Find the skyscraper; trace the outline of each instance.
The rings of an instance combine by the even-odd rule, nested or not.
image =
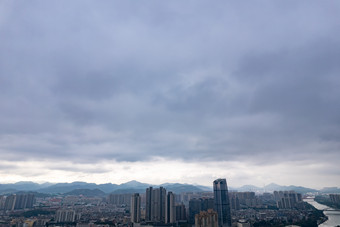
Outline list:
[[[141,211],[140,213],[141,202],[141,198],[139,194],[140,193],[136,193],[131,196],[131,206],[130,210],[131,216],[131,222],[135,223],[139,223],[140,221]]]
[[[194,198],[189,201],[189,223],[194,224],[195,222],[195,215],[200,213],[200,211],[206,211],[209,209],[214,209],[214,199],[210,198]]]
[[[165,222],[165,208],[166,196],[166,192],[165,188],[162,187],[154,189],[150,187],[146,189],[146,221],[153,222]]]
[[[176,209],[175,200],[175,196],[172,192],[168,192],[168,193],[166,197],[165,217],[165,223],[175,223],[176,221]]]
[[[214,203],[215,211],[217,212],[218,216],[218,226],[221,227],[230,227],[231,225],[231,215],[229,198],[228,193],[227,183],[226,179],[218,179],[213,182],[214,198]]]
[[[176,221],[183,221],[187,219],[186,210],[185,206],[183,203],[181,204],[176,205]]]
[[[14,210],[15,205],[16,201],[16,195],[14,194],[7,196],[4,204],[4,209],[7,210]]]
[[[152,193],[153,189],[154,188],[150,187],[146,189],[146,209],[145,220],[148,221],[152,221]]]

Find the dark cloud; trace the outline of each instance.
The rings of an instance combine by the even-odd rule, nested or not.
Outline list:
[[[119,2],[102,1],[95,4],[89,1],[63,2],[58,1],[26,3],[5,1],[1,4],[0,29],[0,100],[1,104],[0,123],[1,158],[9,160],[22,159],[45,159],[72,160],[76,162],[93,162],[106,159],[125,161],[147,160],[158,156],[189,161],[206,160],[250,161],[255,163],[278,162],[285,160],[306,159],[317,162],[320,153],[328,153],[338,157],[340,120],[339,85],[339,25],[337,17],[340,7],[338,3],[299,2],[291,1],[274,2],[264,1],[259,5],[219,2],[214,4],[194,1],[184,3],[179,1]]]

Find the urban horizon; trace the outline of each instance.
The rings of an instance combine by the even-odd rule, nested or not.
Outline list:
[[[181,0],[142,0],[136,1],[94,0],[54,0],[48,1],[0,0],[0,227],[16,226],[23,227],[65,226],[88,227],[251,227],[276,226],[327,227],[340,226],[340,5],[340,1],[294,0],[229,1]]]
[[[262,187],[273,182],[280,185],[294,185],[318,189],[325,187],[340,187],[340,66],[340,36],[339,23],[340,1],[264,1],[259,4],[253,2],[201,1],[104,1],[95,2],[84,0],[38,1],[34,2],[5,0],[0,3],[0,183],[25,181],[42,182],[67,182],[122,183],[133,180],[155,184],[174,182],[210,186],[214,179],[225,176],[231,186],[238,187],[249,184]]]
[[[219,178],[212,182],[213,186],[210,190],[192,191],[193,188],[183,189],[183,184],[180,191],[174,190],[169,183],[163,186],[147,185],[134,181],[126,183],[126,189],[105,193],[99,189],[82,189],[83,184],[60,191],[64,187],[58,186],[59,191],[49,191],[44,188],[35,192],[30,190],[26,191],[19,191],[7,190],[5,194],[0,194],[0,225],[6,227],[10,224],[36,226],[68,226],[97,227],[101,226],[130,227],[194,227],[230,227],[235,226],[244,227],[279,226],[293,225],[298,226],[315,227],[319,226],[326,227],[334,226],[339,224],[340,200],[340,194],[329,191],[308,191],[302,192],[302,187],[290,188],[282,188],[269,192],[263,191],[259,193],[251,191],[233,191],[228,187],[227,178]],[[139,186],[138,190],[133,189],[127,185]],[[21,183],[21,187],[28,189],[27,185]]]
[[[0,182],[0,184],[4,186],[7,185],[16,185],[29,184],[31,183],[40,185],[46,187],[53,185],[64,184],[78,184],[76,183],[84,184],[82,183],[92,185],[92,184],[99,185],[105,185],[110,184],[120,186],[126,185],[130,185],[131,188],[136,187],[142,187],[139,185],[145,185],[145,187],[151,186],[160,187],[158,186],[166,187],[169,185],[174,185],[178,184],[182,185],[191,186],[203,187],[207,189],[209,188],[212,189],[212,184],[213,180],[210,184],[205,184],[182,182],[175,182],[177,181],[171,182],[167,181],[159,183],[155,183],[145,182],[134,180],[129,181],[121,182],[102,182],[96,183],[98,182],[74,181],[64,181],[58,182],[46,181],[38,182],[30,181],[26,181]],[[288,190],[286,189],[278,189],[272,190],[267,188],[277,187],[278,188],[301,187],[307,189],[317,190],[328,189],[332,188],[340,190],[340,187],[335,186],[322,186],[314,188],[315,187],[310,187],[303,185],[296,185],[292,184],[284,185],[277,184],[276,182],[271,182],[267,184],[263,185],[245,184],[239,185],[235,184],[231,184],[227,177],[228,183],[228,187],[232,190],[237,190],[241,188],[245,191],[260,191],[267,192],[265,191],[271,192],[277,190]],[[203,192],[206,189],[202,189]]]

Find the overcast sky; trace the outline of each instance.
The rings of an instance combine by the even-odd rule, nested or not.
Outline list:
[[[0,0],[0,183],[21,181],[56,182],[85,181],[99,183],[119,183],[134,180],[150,183],[178,182],[211,185],[214,178],[225,177],[231,186],[250,184],[261,186],[273,182],[284,185],[300,185],[309,187],[340,186],[340,1],[283,0],[279,1],[162,1],[158,0],[138,1],[75,1],[23,1]]]

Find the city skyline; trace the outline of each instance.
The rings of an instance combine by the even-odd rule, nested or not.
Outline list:
[[[0,183],[24,181],[45,182],[68,182],[81,181],[97,183],[122,183],[133,180],[155,184],[170,182],[197,184],[209,186],[214,179],[227,178],[228,184],[236,187],[248,184],[262,187],[273,182],[282,185],[296,185],[319,189],[326,187],[340,187],[340,65],[340,36],[339,25],[340,2],[296,1],[225,2],[185,1],[99,1],[6,1],[0,3]]]

